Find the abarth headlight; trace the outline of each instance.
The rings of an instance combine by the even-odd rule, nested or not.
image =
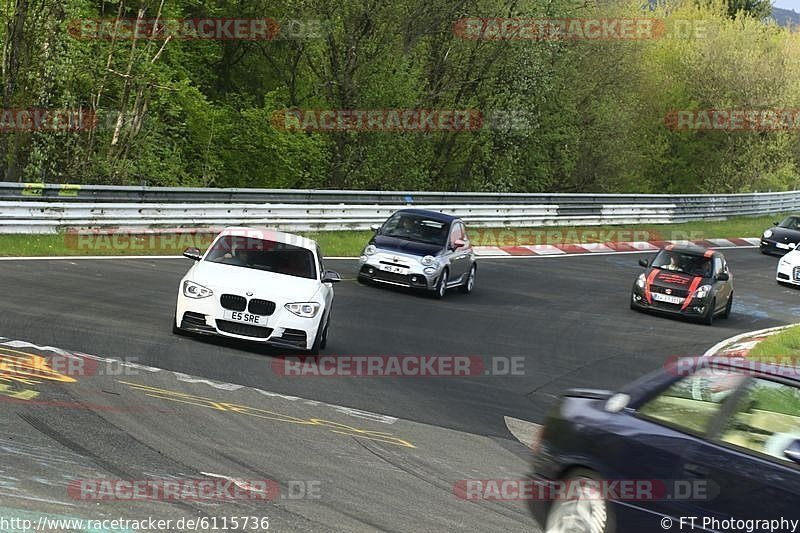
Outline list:
[[[297,303],[289,303],[285,305],[285,308],[295,315],[305,318],[313,318],[318,312],[321,307],[319,303],[313,302],[299,302]]]
[[[433,266],[436,262],[436,261],[435,257],[428,255],[423,257],[420,261],[423,266]]]
[[[773,233],[772,230],[768,229],[765,232],[764,230],[763,236],[764,238],[768,238],[772,237]]]
[[[363,254],[367,256],[373,255],[376,253],[377,249],[375,245],[368,245],[364,250]]]
[[[191,281],[186,280],[183,285],[183,294],[187,297],[196,299],[200,299],[209,297],[213,295],[213,291],[201,285]]]
[[[638,277],[636,281],[637,288],[638,287],[643,289],[645,287],[646,281],[646,277],[645,273],[641,273]]]

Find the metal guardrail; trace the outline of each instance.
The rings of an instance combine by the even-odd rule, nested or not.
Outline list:
[[[0,183],[0,233],[53,233],[67,229],[118,228],[134,229],[215,227],[239,224],[270,227],[291,231],[363,229],[382,221],[398,208],[409,206],[435,210],[457,215],[476,227],[583,225],[651,223],[669,223],[743,216],[753,216],[800,210],[800,191],[722,195],[628,195],[606,194],[439,193],[435,192],[221,189],[95,186]]]

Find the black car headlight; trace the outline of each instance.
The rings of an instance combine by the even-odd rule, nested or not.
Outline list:
[[[695,290],[694,297],[697,299],[702,299],[706,298],[712,289],[712,285],[702,285]]]

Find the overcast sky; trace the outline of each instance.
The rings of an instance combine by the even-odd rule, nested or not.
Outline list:
[[[777,7],[785,9],[789,9],[800,12],[800,0],[775,0],[773,4]]]

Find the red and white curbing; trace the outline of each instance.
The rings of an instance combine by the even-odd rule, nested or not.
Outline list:
[[[744,333],[724,340],[713,346],[703,354],[703,357],[747,358],[751,350],[760,342],[772,335],[794,326],[796,324],[792,324]]]
[[[760,242],[760,238],[733,238],[729,239],[721,239],[658,241],[610,242],[574,244],[551,244],[500,246],[475,246],[476,255],[484,257],[537,256],[592,255],[627,253],[637,253],[655,251],[667,245],[684,245],[693,244],[709,248],[721,249],[736,248],[750,248],[758,246]]]

